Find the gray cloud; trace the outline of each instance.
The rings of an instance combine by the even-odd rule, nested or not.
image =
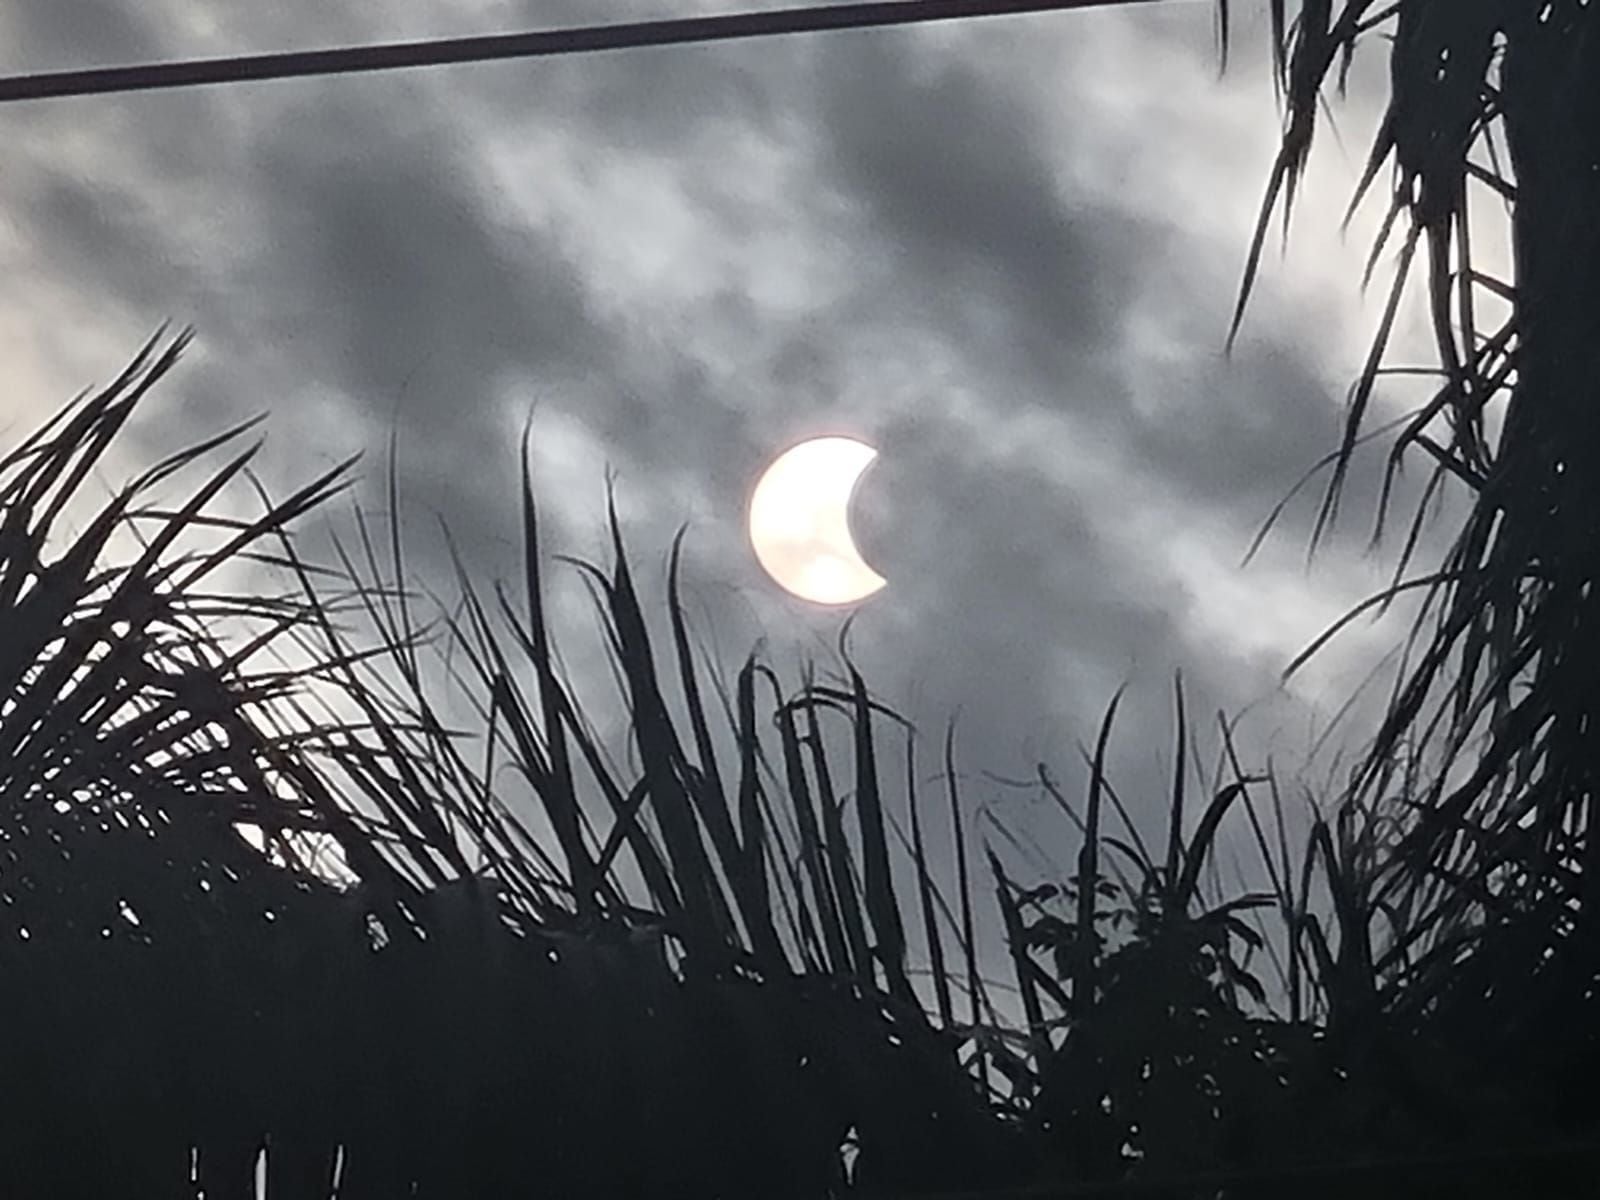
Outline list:
[[[69,5],[36,4],[10,8],[0,22],[9,45],[26,49],[26,65],[7,69],[20,70],[63,70],[81,67],[118,64],[150,57],[162,51],[161,41],[149,20],[138,10],[109,0],[85,0]]]
[[[1195,138],[1235,95],[1194,97],[1195,116],[1177,131],[1116,122],[1085,83],[1063,117],[1059,98],[1134,19],[1148,54],[1121,84],[1130,94],[1212,52],[1206,13],[1100,14],[988,26],[965,41],[892,32],[190,94],[4,117],[25,149],[0,184],[0,210],[27,232],[33,264],[79,296],[83,321],[136,332],[168,314],[197,321],[207,356],[181,373],[143,439],[168,448],[202,425],[269,407],[280,483],[353,448],[380,453],[392,419],[399,424],[405,493],[416,514],[443,512],[476,565],[505,574],[515,532],[515,433],[531,407],[555,548],[600,556],[601,463],[615,464],[631,546],[657,560],[677,524],[690,520],[694,592],[732,664],[763,633],[778,653],[829,645],[839,622],[775,595],[744,547],[739,510],[760,466],[795,437],[834,428],[870,438],[884,453],[861,487],[856,527],[867,554],[893,581],[858,617],[852,644],[870,678],[933,731],[959,706],[967,763],[1016,775],[1046,757],[1068,774],[1114,688],[1127,679],[1125,792],[1155,798],[1166,785],[1171,669],[1184,667],[1199,714],[1269,695],[1288,646],[1244,636],[1318,595],[1291,575],[1312,507],[1291,509],[1277,553],[1238,592],[1289,597],[1237,612],[1227,637],[1210,622],[1215,582],[1176,558],[1180,535],[1231,564],[1274,502],[1338,433],[1338,377],[1355,366],[1333,330],[1338,299],[1297,306],[1266,281],[1245,342],[1231,361],[1219,351],[1244,246],[1136,198],[1182,194],[1191,183],[1140,155],[1141,137]],[[50,54],[73,43],[53,4],[12,17],[20,43]],[[348,37],[309,12],[260,18],[262,45]],[[94,50],[110,60],[161,54],[162,40],[130,27]],[[1349,546],[1335,547],[1327,573],[1347,591],[1361,572]],[[68,128],[105,151],[94,174],[63,148]],[[424,537],[414,567],[443,583],[440,546]],[[526,160],[508,175],[490,150],[526,145]],[[1127,179],[1126,205],[1085,179]],[[1253,211],[1260,178],[1238,180],[1239,206]]]

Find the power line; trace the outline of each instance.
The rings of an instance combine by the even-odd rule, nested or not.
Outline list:
[[[880,0],[868,2],[445,39],[41,73],[0,78],[0,103],[301,77],[344,74],[772,36],[1150,3],[1156,0]]]

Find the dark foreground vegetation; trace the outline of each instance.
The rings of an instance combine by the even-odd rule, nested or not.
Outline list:
[[[1161,802],[1119,796],[1111,776],[1115,702],[1074,790],[1040,777],[1081,834],[1038,879],[968,824],[952,742],[913,736],[857,674],[785,680],[755,656],[725,679],[699,655],[673,580],[664,598],[640,597],[617,526],[606,566],[582,567],[604,619],[632,744],[603,746],[561,670],[546,615],[533,480],[524,479],[525,577],[509,587],[461,580],[459,603],[428,612],[407,592],[400,534],[363,525],[351,551],[314,564],[293,543],[294,523],[341,487],[341,470],[241,521],[220,505],[252,483],[241,428],[158,465],[85,517],[86,479],[185,341],[156,339],[112,386],[82,398],[0,458],[0,1163],[6,1196],[244,1196],[369,1198],[515,1195],[810,1198],[974,1193],[1172,1197],[1589,1196],[1600,1165],[1598,841],[1592,835],[1597,546],[1593,395],[1600,372],[1600,90],[1595,5],[1405,0],[1396,7],[1273,0],[1289,121],[1263,224],[1298,177],[1323,81],[1370,18],[1396,33],[1393,99],[1372,172],[1393,159],[1402,269],[1423,258],[1440,336],[1440,389],[1393,443],[1474,492],[1475,511],[1446,570],[1385,724],[1349,781],[1302,819],[1273,779],[1236,760],[1222,728],[1223,775],[1204,793],[1190,784],[1192,731],[1177,689],[1174,785]],[[1474,271],[1464,222],[1469,180],[1513,204],[1516,283]],[[1214,848],[1222,821],[1250,831],[1262,891],[1221,889]],[[1330,517],[1384,347],[1380,333],[1327,494]],[[1491,127],[1502,129],[1515,179],[1479,157]],[[1474,297],[1503,297],[1501,327],[1483,331]],[[907,756],[945,770],[931,791]],[[1496,440],[1483,424],[1491,401],[1507,413]],[[1160,807],[1163,829],[1131,819]]]

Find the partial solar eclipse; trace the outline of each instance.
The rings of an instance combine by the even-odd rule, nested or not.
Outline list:
[[[778,584],[800,598],[824,605],[843,605],[859,602],[883,588],[887,581],[868,565],[855,546],[849,523],[849,507],[857,482],[878,453],[871,447],[847,437],[830,436],[805,441],[782,454],[764,471],[753,492],[749,509],[749,536],[759,562]]]

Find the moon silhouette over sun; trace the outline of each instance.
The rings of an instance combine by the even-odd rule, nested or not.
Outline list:
[[[767,468],[756,485],[749,506],[749,536],[759,562],[779,585],[802,599],[827,606],[857,603],[883,588],[887,582],[859,554],[850,529],[849,506],[859,478],[878,454],[873,448],[851,438],[832,436],[804,441],[782,454]]]

